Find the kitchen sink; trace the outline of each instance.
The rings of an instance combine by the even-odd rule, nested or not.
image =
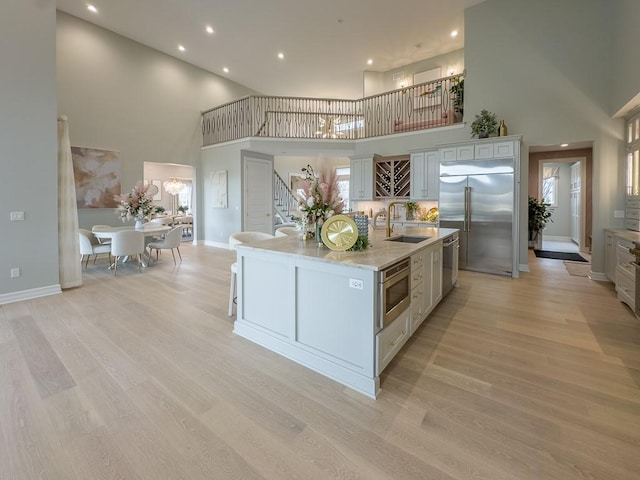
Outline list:
[[[432,237],[426,236],[421,236],[403,235],[399,235],[399,236],[387,238],[384,240],[389,241],[408,243],[418,243],[422,242],[431,238]]]

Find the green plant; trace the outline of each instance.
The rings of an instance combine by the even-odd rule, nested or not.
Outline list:
[[[452,95],[452,100],[454,111],[463,114],[464,100],[464,78],[458,78],[453,80],[450,88],[450,92]]]
[[[407,201],[409,202],[406,202],[407,215],[407,220],[410,220],[415,218],[415,213],[419,210],[420,206],[417,202]]]
[[[367,249],[369,245],[368,237],[362,236],[363,235],[358,235],[356,242],[352,247],[347,250],[352,251],[363,251]]]
[[[530,196],[528,197],[528,219],[529,241],[535,241],[538,235],[545,227],[549,223],[554,221],[551,218],[552,213],[550,210],[549,205]]]
[[[475,120],[471,124],[472,136],[476,136],[479,138],[485,138],[497,132],[498,124],[496,119],[496,115],[483,108],[480,113],[475,115]]]
[[[156,206],[156,214],[164,214],[166,211],[165,207],[161,206]]]
[[[184,205],[179,205],[181,206],[178,206],[177,210],[183,214],[186,214],[188,207]]]

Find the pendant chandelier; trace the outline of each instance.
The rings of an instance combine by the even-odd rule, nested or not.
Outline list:
[[[175,178],[165,181],[163,184],[165,191],[170,194],[175,196],[183,192],[186,186],[183,182],[180,181]]]
[[[339,129],[338,125],[342,124],[340,115],[328,115],[325,117],[321,115],[318,119],[318,128],[315,133],[316,137],[323,138],[340,138],[344,135]]]

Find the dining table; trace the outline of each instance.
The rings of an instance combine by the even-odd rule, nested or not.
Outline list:
[[[114,227],[109,228],[105,227],[101,230],[92,232],[98,239],[111,239],[117,233],[122,231],[133,230],[140,231],[144,234],[145,240],[145,251],[141,259],[141,263],[143,267],[147,267],[150,262],[151,255],[150,254],[146,247],[147,243],[147,238],[152,238],[169,232],[173,227],[167,225],[155,224],[146,224],[141,228],[136,228],[132,225],[128,226]],[[128,258],[124,258],[122,262],[126,262]],[[113,265],[108,268],[112,269]]]

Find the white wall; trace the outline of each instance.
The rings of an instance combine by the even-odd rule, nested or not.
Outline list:
[[[249,140],[224,144],[219,146],[203,148],[201,154],[201,174],[198,184],[202,193],[201,213],[199,217],[203,219],[203,226],[200,237],[205,244],[219,246],[226,245],[231,234],[242,230],[241,213],[242,200],[241,181],[241,151],[250,147]],[[227,171],[227,186],[228,208],[213,208],[213,193],[211,189],[211,175],[218,171]]]
[[[593,199],[593,271],[604,272],[604,227],[622,225],[613,218],[613,211],[624,207],[623,188],[616,188],[623,183],[623,121],[610,119],[612,30],[610,2],[595,0],[536,0],[489,0],[465,10],[465,58],[466,68],[465,97],[465,117],[470,118],[485,107],[505,119],[511,134],[523,133],[527,145],[545,145],[592,140],[594,144]],[[522,188],[520,216],[526,219],[527,189]],[[526,258],[526,241],[521,241],[520,258]],[[526,147],[522,172],[528,170]]]
[[[2,182],[0,190],[0,204],[3,208],[0,217],[0,304],[16,299],[17,292],[44,289],[59,290],[57,223],[57,113],[55,83],[55,2],[39,2],[20,0],[3,0],[0,17],[0,61],[2,65],[0,76],[0,167]],[[25,222],[9,222],[10,211],[25,211]],[[10,279],[11,267],[21,268],[21,277]]]
[[[638,28],[640,24],[640,3],[636,0],[617,0],[611,3],[613,15],[613,23],[614,41],[612,51],[613,65],[611,78],[612,90],[612,101],[610,113],[615,113],[627,105],[630,100],[634,99],[632,106],[637,105],[640,101],[640,61],[638,61]]]
[[[71,143],[75,146],[95,147],[120,151],[122,163],[122,191],[129,191],[137,181],[143,179],[143,162],[176,163],[199,167],[201,143],[200,112],[215,106],[254,92],[242,86],[65,13],[57,12],[57,56],[59,112],[69,117]],[[84,227],[99,223],[117,225],[120,221],[111,209],[84,209],[79,212],[80,225]]]
[[[447,53],[384,72],[383,77],[383,91],[390,91],[400,88],[399,84],[392,79],[394,75],[403,73],[407,80],[409,86],[415,83],[413,78],[414,74],[440,67],[441,71],[441,77],[447,77],[449,68],[455,69],[455,74],[459,74],[463,72],[465,67],[464,58],[465,54],[463,48]],[[372,95],[368,93],[364,95]]]

